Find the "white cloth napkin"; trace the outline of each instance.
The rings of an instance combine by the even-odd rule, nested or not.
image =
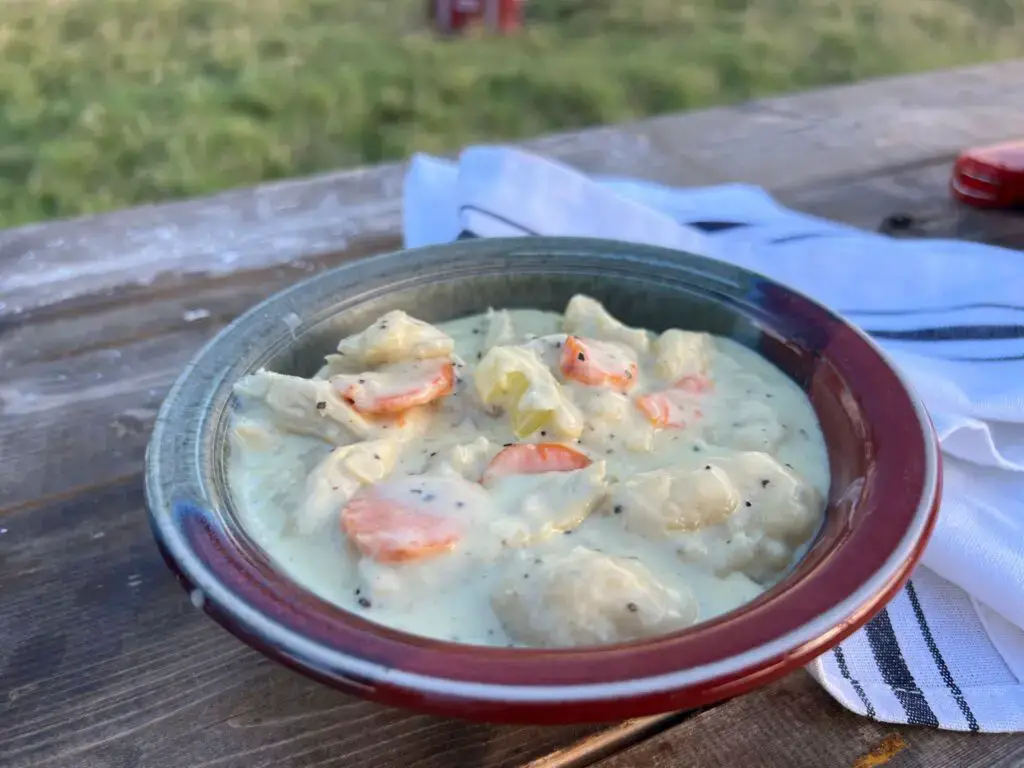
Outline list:
[[[681,249],[739,264],[803,291],[858,323],[883,345],[914,384],[933,416],[942,444],[946,469],[944,498],[935,535],[908,586],[862,630],[809,665],[810,673],[848,709],[881,721],[930,725],[948,729],[992,732],[1024,730],[1024,253],[959,241],[894,239],[785,209],[758,187],[734,184],[707,188],[675,189],[624,179],[593,179],[556,162],[510,148],[478,147],[466,150],[456,163],[420,155],[411,160],[404,186],[405,245],[415,247],[472,236],[571,235],[630,240]]]

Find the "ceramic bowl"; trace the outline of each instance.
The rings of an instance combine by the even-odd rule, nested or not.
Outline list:
[[[197,605],[244,641],[273,658],[336,688],[379,702],[479,720],[541,723],[606,721],[704,705],[760,686],[812,660],[869,620],[901,587],[921,554],[935,520],[940,493],[940,465],[936,439],[924,408],[873,342],[841,318],[798,293],[746,270],[680,252],[607,241],[532,238],[466,241],[374,257],[319,274],[268,299],[229,325],[194,358],[172,389],[161,409],[147,454],[146,491],[152,526],[164,556]],[[679,327],[728,336],[762,354],[796,381],[810,397],[824,432],[831,466],[831,488],[825,523],[808,553],[787,577],[757,599],[729,613],[674,634],[621,645],[558,650],[479,647],[428,639],[379,626],[314,596],[282,575],[239,525],[225,483],[226,431],[233,404],[231,386],[242,376],[259,368],[311,376],[340,337],[358,330],[388,310],[401,309],[434,323],[496,307],[559,310],[577,292],[593,295],[624,322],[653,330]]]

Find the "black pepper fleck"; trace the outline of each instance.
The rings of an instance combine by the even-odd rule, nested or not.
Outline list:
[[[459,508],[463,508],[465,506],[465,502],[461,501],[456,501],[455,507]]]
[[[749,501],[749,500],[744,502],[745,507],[749,507],[748,508],[752,506],[752,502]]]
[[[624,510],[622,505],[615,505],[613,509],[613,513],[617,515],[622,514]]]
[[[423,489],[412,489],[411,488],[410,493],[420,495],[423,493]]]
[[[570,535],[574,532],[571,530],[567,530],[562,532],[565,535]]]
[[[316,406],[317,410],[323,410],[325,409],[327,404],[326,401],[320,401],[316,403]]]
[[[710,464],[706,464],[704,467],[705,470],[708,471],[712,468]]]
[[[373,457],[374,459],[379,461],[380,459],[380,458],[379,454],[374,454]]]
[[[506,443],[502,445],[505,447],[510,447],[515,444],[513,443]]]
[[[437,455],[437,451],[433,451],[429,453],[429,457],[432,458],[436,456]]]
[[[584,353],[580,352],[578,355],[577,359],[580,361],[585,361],[586,359]]]
[[[614,450],[609,448],[609,449],[606,450],[606,454],[609,455],[613,454],[614,452]]]
[[[695,453],[699,453],[701,450],[700,446],[696,445],[692,446],[692,451]]]
[[[770,480],[766,479],[762,479],[761,482],[761,486],[762,488],[766,488],[770,484]]]
[[[481,330],[477,328],[474,328],[472,331],[473,335],[479,335],[481,334]]]
[[[541,430],[540,434],[542,437],[546,436],[546,431]]]
[[[633,602],[629,602],[626,606],[628,611],[634,613],[638,612],[639,608],[637,604]]]
[[[361,379],[363,378],[359,379],[358,378],[358,383],[361,384],[365,384],[365,379]]]
[[[359,597],[358,603],[362,608],[367,609],[371,607],[372,605],[371,601],[365,597]]]
[[[478,352],[476,356],[477,361],[482,360],[483,354],[482,352]]]

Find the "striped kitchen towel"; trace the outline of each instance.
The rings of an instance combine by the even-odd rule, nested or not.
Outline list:
[[[553,161],[510,148],[478,147],[466,150],[456,163],[425,156],[413,158],[406,177],[403,212],[406,246],[415,247],[469,236],[570,235],[630,240],[686,250],[735,263],[797,288],[855,321],[878,340],[912,382],[932,414],[944,453],[945,487],[939,522],[922,562],[903,591],[863,629],[809,665],[809,671],[833,697],[849,709],[877,720],[971,731],[1024,731],[1024,254],[1006,249],[948,240],[897,240],[785,209],[759,188],[743,185],[674,189],[627,179],[593,179]]]

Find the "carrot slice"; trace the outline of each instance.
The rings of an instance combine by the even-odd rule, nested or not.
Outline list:
[[[606,386],[620,392],[626,392],[636,384],[638,370],[636,361],[626,349],[614,343],[569,336],[564,344],[560,367],[565,378],[590,386]]]
[[[636,400],[637,406],[654,426],[665,427],[683,428],[699,420],[703,415],[693,395],[685,390],[668,390],[646,394]]]
[[[535,474],[583,469],[592,463],[591,459],[581,452],[558,443],[543,443],[533,444],[526,443],[507,446],[495,456],[483,474],[481,481],[484,485],[506,476]]]
[[[675,384],[675,388],[681,389],[687,392],[698,394],[712,391],[714,388],[714,381],[706,376],[696,374],[686,376],[681,379]]]
[[[360,490],[348,503],[341,514],[341,525],[344,532],[362,554],[383,563],[399,563],[439,555],[450,550],[462,538],[465,522],[457,517],[445,515],[441,509],[436,512],[426,508],[427,504],[420,499],[404,502],[390,498],[375,485]]]
[[[377,371],[354,375],[341,375],[333,377],[331,381],[341,396],[352,404],[356,411],[365,415],[396,414],[413,407],[426,404],[446,396],[453,391],[455,379],[454,366],[449,359],[431,359],[422,361],[399,363],[383,367]]]

